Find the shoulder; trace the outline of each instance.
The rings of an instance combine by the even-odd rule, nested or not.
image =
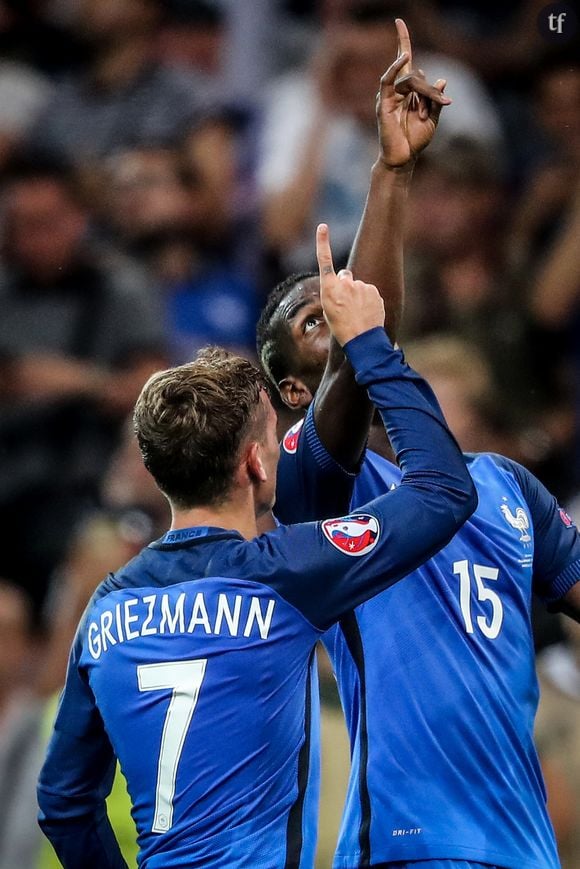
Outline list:
[[[476,473],[506,473],[518,477],[520,473],[529,474],[529,471],[516,461],[503,455],[495,453],[487,452],[483,453],[463,453],[465,461],[472,475]]]
[[[514,495],[528,500],[535,495],[535,489],[539,484],[535,477],[523,466],[516,461],[500,454],[490,453],[463,453],[470,474],[475,484],[482,503],[501,496],[505,500],[505,496]]]

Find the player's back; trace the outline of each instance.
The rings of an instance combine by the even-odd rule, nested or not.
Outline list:
[[[85,619],[83,648],[79,668],[87,680],[129,786],[143,867],[273,867],[311,865],[317,824],[310,812],[310,792],[305,792],[310,733],[312,649],[319,634],[300,613],[264,582],[241,551],[247,544],[236,534],[223,533],[222,544],[211,546],[211,559],[196,530],[174,533],[148,548],[101,587]],[[238,552],[241,575],[231,576]],[[311,787],[318,787],[316,770]]]
[[[355,867],[389,861],[437,858],[469,859],[516,869],[546,869],[559,866],[551,827],[546,810],[542,776],[531,736],[538,696],[530,618],[535,539],[532,516],[519,482],[506,464],[491,455],[475,456],[469,466],[479,494],[479,507],[450,543],[404,581],[357,608],[327,635],[354,748],[352,772],[335,867]],[[398,480],[398,469],[371,453],[356,485],[354,507]]]

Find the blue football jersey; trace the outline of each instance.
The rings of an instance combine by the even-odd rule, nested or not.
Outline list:
[[[309,768],[309,758],[317,756],[316,687],[313,677],[314,648],[321,635],[354,607],[402,577],[449,540],[475,506],[474,493],[463,459],[439,412],[426,402],[421,381],[386,343],[381,329],[354,341],[350,357],[356,372],[383,410],[393,404],[388,427],[405,471],[399,487],[348,516],[280,528],[251,540],[220,528],[194,528],[171,531],[99,586],[80,624],[70,657],[67,679],[38,789],[40,821],[65,866],[87,869],[125,866],[106,815],[104,799],[109,792],[117,758],[128,783],[140,848],[139,865],[145,869],[185,866],[220,869],[310,869],[314,861],[318,772]],[[424,427],[430,432],[431,453],[422,446]],[[421,530],[417,536],[407,517]]]
[[[317,768],[309,770],[308,759],[319,755],[310,751],[311,727],[317,723],[316,694],[313,690],[313,646],[319,632],[286,600],[263,582],[259,572],[244,571],[244,579],[204,575],[206,552],[216,537],[201,537],[195,528],[176,545],[172,534],[151,547],[102,588],[84,622],[76,669],[92,696],[128,785],[140,850],[140,866],[311,867],[316,837]],[[235,560],[241,541],[231,536],[221,537],[220,554]],[[171,573],[171,584],[156,585],[157,579]],[[78,704],[82,685],[69,700]],[[76,720],[72,709],[67,721]]]
[[[334,667],[351,741],[352,767],[334,866],[338,869],[353,869],[387,862],[447,858],[477,861],[515,869],[553,869],[559,865],[553,831],[547,814],[544,786],[533,739],[533,725],[538,699],[530,610],[532,590],[548,601],[559,599],[580,579],[580,536],[570,520],[540,483],[520,465],[502,457],[484,454],[469,457],[469,467],[479,495],[479,507],[446,547],[401,582],[358,607],[324,637]],[[317,438],[311,409],[293,451],[284,450],[279,473],[290,479],[297,474],[315,493],[322,446]],[[352,508],[399,484],[400,472],[396,466],[369,450],[354,488]],[[300,506],[279,502],[278,509],[286,521],[296,521]]]

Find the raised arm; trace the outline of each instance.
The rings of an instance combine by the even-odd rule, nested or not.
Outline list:
[[[405,23],[399,18],[396,23],[399,40],[398,57],[381,78],[377,101],[377,116],[379,136],[379,155],[371,171],[370,185],[364,210],[347,266],[360,279],[371,282],[378,287],[385,304],[385,328],[392,341],[396,340],[403,307],[404,289],[403,266],[403,238],[406,200],[416,158],[432,139],[442,106],[452,102],[443,95],[445,80],[439,80],[432,86],[427,83],[422,73],[412,71],[411,41]],[[327,367],[315,398],[314,419],[319,436],[329,453],[348,470],[356,468],[362,455],[372,415],[372,407],[364,391],[356,385],[351,367],[337,342],[331,338]]]
[[[288,526],[256,540],[265,560],[265,581],[273,585],[318,628],[324,631],[342,615],[405,576],[445,545],[472,513],[477,504],[477,494],[458,445],[449,431],[429,385],[404,362],[402,355],[391,344],[376,316],[378,295],[375,287],[352,279],[349,273],[334,274],[326,228],[320,227],[318,239],[322,304],[329,326],[348,357],[357,379],[381,414],[402,471],[401,485],[350,515],[317,523]],[[280,572],[280,564],[288,565]]]
[[[413,171],[419,153],[426,148],[433,138],[442,106],[450,104],[451,100],[442,94],[446,83],[442,78],[433,85],[428,84],[423,73],[412,69],[412,47],[408,30],[403,20],[396,19],[399,49],[397,57],[382,77],[376,100],[376,109],[379,138],[379,154],[372,168],[370,185],[365,206],[349,259],[348,266],[358,278],[376,284],[385,304],[385,328],[392,342],[397,340],[404,300],[403,249],[405,209]]]

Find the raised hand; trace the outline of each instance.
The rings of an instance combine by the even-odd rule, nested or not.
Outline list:
[[[430,142],[434,134],[442,107],[452,103],[443,93],[446,83],[444,79],[439,79],[432,86],[427,82],[423,73],[412,69],[412,51],[410,35],[403,19],[396,19],[399,46],[397,58],[382,76],[376,104],[380,149],[380,158],[389,168],[399,168],[413,162],[417,156]]]
[[[320,277],[320,296],[324,315],[329,327],[337,342],[342,346],[355,337],[375,327],[383,327],[385,316],[383,300],[375,286],[353,278],[352,272],[345,268],[336,275],[334,268],[327,224],[321,224],[317,227],[316,240],[316,248]]]

